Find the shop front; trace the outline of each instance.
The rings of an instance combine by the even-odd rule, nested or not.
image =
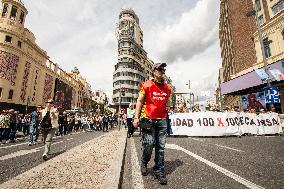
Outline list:
[[[268,66],[269,72],[269,77],[271,86],[278,88],[280,100],[280,103],[265,103],[265,91],[267,88],[267,80],[263,80],[259,74],[258,70],[254,70],[250,72],[228,81],[221,84],[221,93],[225,98],[228,97],[232,99],[239,99],[240,103],[241,109],[246,110],[252,108],[256,109],[257,111],[263,108],[268,108],[269,104],[273,104],[276,108],[277,112],[284,113],[284,77],[282,77],[284,72],[284,59],[273,63]],[[278,76],[274,74],[275,69],[279,75]],[[228,102],[225,102],[225,105],[228,105]],[[259,68],[262,69],[264,68]]]

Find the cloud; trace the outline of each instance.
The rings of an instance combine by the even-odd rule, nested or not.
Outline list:
[[[158,54],[161,60],[170,63],[174,62],[178,60],[188,60],[195,55],[199,54],[205,50],[209,47],[215,42],[217,38],[218,26],[218,10],[218,1],[216,0],[201,0],[197,2],[195,7],[182,14],[175,24],[169,25],[162,29],[158,36],[157,41],[159,49]]]
[[[219,0],[183,0],[176,1],[154,0],[145,0],[141,1],[131,0],[84,0],[78,4],[78,0],[68,0],[68,2],[55,0],[35,0],[37,1],[24,0],[25,5],[29,12],[27,17],[25,26],[35,34],[38,44],[42,49],[46,50],[52,61],[58,63],[63,70],[70,71],[75,65],[91,85],[93,90],[100,89],[104,90],[111,99],[114,66],[117,62],[117,41],[115,37],[115,31],[119,13],[122,7],[133,7],[140,20],[140,25],[143,31],[144,37],[144,48],[148,54],[148,57],[154,61],[165,61],[169,63],[167,74],[172,78],[174,83],[179,91],[186,91],[186,87],[185,83],[189,78],[194,84],[192,89],[197,95],[202,90],[209,89],[216,79],[214,75],[218,70],[218,66],[220,62],[217,39],[218,41],[218,25]]]

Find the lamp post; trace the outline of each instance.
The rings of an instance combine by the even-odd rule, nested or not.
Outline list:
[[[257,13],[258,11],[254,2],[253,7],[255,9],[251,11],[246,14],[247,17],[254,16],[255,16],[256,20],[258,35],[261,48],[262,55],[263,59],[264,66],[264,70],[268,77],[266,81],[267,82],[267,86],[270,87],[271,87],[270,78],[268,71],[267,61],[266,57],[265,52],[263,41],[263,34],[261,30],[259,21]]]
[[[192,91],[190,94],[190,99],[192,103],[192,106],[194,106],[194,93]]]

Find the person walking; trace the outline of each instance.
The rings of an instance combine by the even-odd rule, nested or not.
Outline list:
[[[56,108],[54,107],[52,98],[51,100],[50,98],[46,103],[46,108],[41,112],[42,122],[41,120],[41,125],[43,141],[45,145],[45,149],[43,154],[42,157],[45,161],[46,159],[47,161],[50,150],[52,139],[55,133],[59,126],[58,123],[58,112]]]
[[[30,114],[30,118],[29,135],[29,141],[28,145],[31,146],[34,144],[35,145],[37,141],[39,134],[39,129],[40,113],[41,109],[42,111],[42,106],[37,106],[35,111],[34,111]]]
[[[166,142],[167,128],[167,116],[166,105],[169,99],[171,92],[170,86],[166,83],[164,78],[166,63],[155,63],[153,66],[153,78],[143,83],[141,83],[140,88],[139,96],[136,105],[136,109],[133,124],[136,129],[139,124],[142,129],[142,145],[141,172],[143,176],[147,176],[147,165],[151,158],[153,147],[155,147],[155,158],[154,175],[156,179],[158,179],[159,183],[163,185],[167,185],[167,179],[165,174],[164,155],[164,151]],[[139,119],[141,115],[141,120]]]
[[[4,139],[6,144],[7,142],[8,144],[9,136],[10,124],[8,110],[3,110],[1,115],[0,116],[0,142],[4,142],[2,140]]]
[[[129,105],[129,108],[127,108],[127,125],[128,129],[127,136],[129,139],[134,133],[133,118],[135,111],[134,106],[131,102]]]

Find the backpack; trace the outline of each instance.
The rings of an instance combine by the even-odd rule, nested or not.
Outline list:
[[[50,113],[48,110],[45,116],[44,116],[40,124],[42,129],[51,129],[52,127],[50,115]]]

